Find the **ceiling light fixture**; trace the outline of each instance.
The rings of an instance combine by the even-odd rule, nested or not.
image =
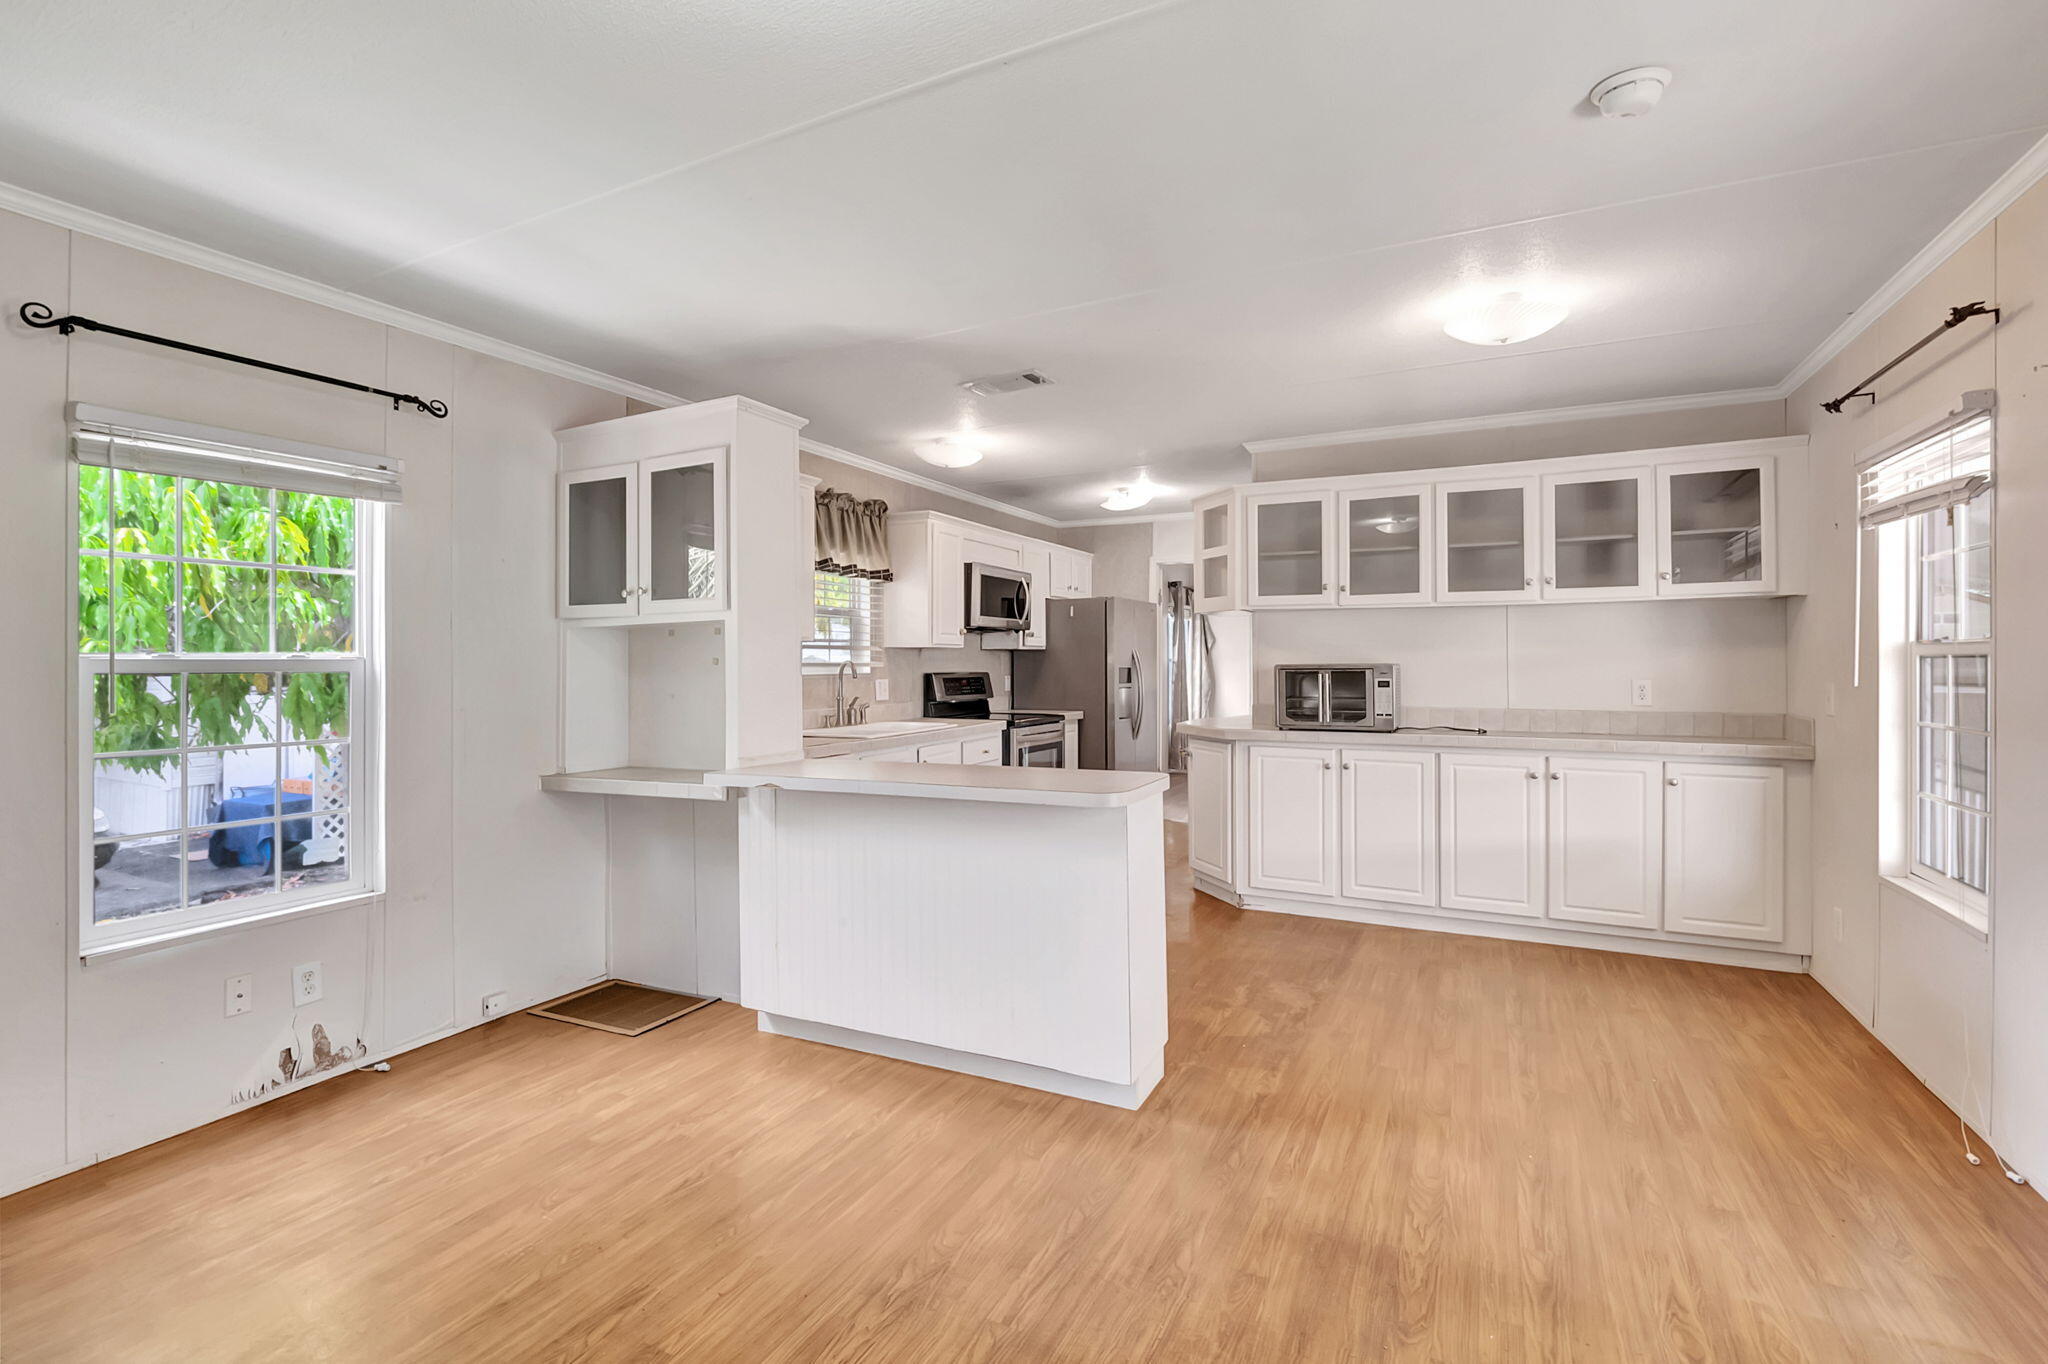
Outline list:
[[[919,447],[917,454],[926,462],[940,468],[955,469],[967,467],[979,462],[985,456],[982,449],[965,438],[956,436],[945,438]]]
[[[1589,93],[1588,100],[1604,117],[1617,118],[1641,117],[1656,107],[1674,76],[1668,68],[1657,66],[1643,66],[1616,73],[1598,82]]]
[[[1475,345],[1508,345],[1527,341],[1552,329],[1565,319],[1571,309],[1560,301],[1532,297],[1519,291],[1505,293],[1460,309],[1444,326],[1445,333],[1453,338]]]
[[[1142,475],[1135,483],[1117,488],[1099,504],[1104,509],[1114,511],[1129,511],[1141,508],[1153,499],[1158,490]]]

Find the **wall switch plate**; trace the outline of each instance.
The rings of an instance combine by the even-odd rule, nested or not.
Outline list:
[[[1844,940],[1845,932],[1844,911],[1840,905],[1834,905],[1832,909],[1832,924],[1834,939],[1838,944]]]
[[[481,1008],[482,1016],[487,1019],[499,1017],[506,1013],[508,1008],[508,997],[506,992],[498,991],[485,995],[482,1000]]]
[[[1652,702],[1652,684],[1650,679],[1639,679],[1632,682],[1631,705],[1636,706],[1650,706]]]
[[[226,978],[225,984],[224,1016],[233,1017],[250,1012],[253,1007],[253,974],[242,974]]]
[[[873,683],[874,701],[879,702],[885,702],[889,699],[890,687],[887,678],[876,677]]]
[[[1831,682],[1825,686],[1824,705],[1824,713],[1828,716],[1835,716],[1837,712],[1837,696],[1836,685]]]
[[[293,1001],[295,1007],[316,1002],[323,997],[322,967],[318,961],[299,965],[293,972]]]

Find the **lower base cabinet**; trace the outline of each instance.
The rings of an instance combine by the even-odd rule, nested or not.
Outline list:
[[[1543,789],[1544,758],[1446,752],[1441,759],[1440,906],[1536,918],[1542,916],[1545,804]]]
[[[1344,897],[1428,906],[1437,904],[1437,757],[1436,753],[1346,749],[1339,752],[1341,892]]]
[[[1189,866],[1195,873],[1226,884],[1232,877],[1231,797],[1232,793],[1231,746],[1217,741],[1190,740],[1187,746],[1188,854]]]
[[[1662,785],[1664,764],[1660,761],[1596,760],[1560,756],[1549,759],[1547,914],[1554,920],[1655,929],[1661,926],[1663,863]]]
[[[1247,747],[1246,882],[1252,888],[1283,893],[1331,896],[1337,894],[1335,750],[1304,745],[1251,746]]]
[[[1785,773],[1780,767],[1671,762],[1665,765],[1663,927],[1671,932],[1768,941],[1782,940],[1785,933]]]

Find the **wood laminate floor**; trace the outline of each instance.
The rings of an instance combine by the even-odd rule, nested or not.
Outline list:
[[[1166,1082],[1137,1114],[756,1033],[752,1014],[725,1003],[635,1039],[517,1015],[400,1058],[390,1075],[353,1074],[0,1202],[0,1354],[13,1361],[724,1361],[1020,1362],[1247,1361],[2040,1361],[2048,1358],[2048,1205],[1959,1157],[1954,1119],[1807,978],[1242,912],[1189,891],[1170,824],[1172,1036]]]

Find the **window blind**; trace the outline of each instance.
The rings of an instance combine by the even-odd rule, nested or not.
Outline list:
[[[1993,420],[1987,409],[1967,405],[1937,430],[1865,462],[1858,470],[1859,525],[1867,529],[1928,511],[1962,505],[1991,487]]]
[[[389,503],[400,502],[403,463],[395,459],[76,404],[72,405],[72,452],[79,462],[151,473]]]
[[[876,581],[821,572],[813,572],[814,606],[812,632],[802,645],[802,662],[806,668],[832,668],[849,661],[861,669],[872,665],[874,653],[882,647],[882,585]]]

